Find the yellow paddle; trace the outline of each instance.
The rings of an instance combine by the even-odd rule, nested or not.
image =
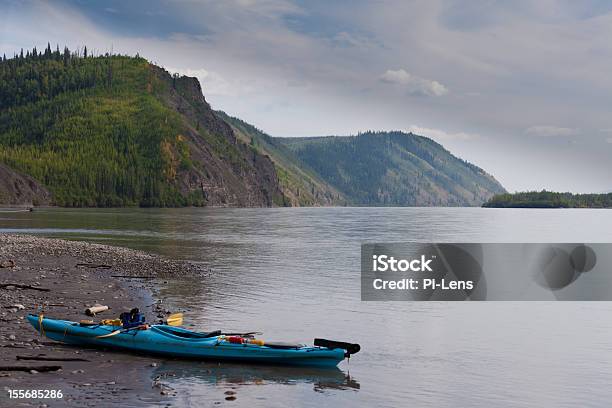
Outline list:
[[[183,323],[183,313],[176,313],[169,315],[166,319],[166,324],[170,326],[181,326]]]
[[[181,326],[183,323],[183,313],[175,313],[170,315],[166,319],[165,324],[172,326]],[[119,329],[107,334],[103,335],[96,336],[96,338],[106,338],[114,336],[121,333],[136,329],[142,329],[147,325],[142,325],[144,326],[139,326],[134,328],[126,329]]]

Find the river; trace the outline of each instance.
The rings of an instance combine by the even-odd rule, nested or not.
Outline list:
[[[212,272],[203,280],[169,280],[157,289],[168,308],[186,310],[186,324],[196,329],[261,330],[265,339],[311,342],[314,336],[360,343],[363,350],[335,370],[315,370],[169,361],[157,368],[156,374],[173,373],[164,380],[177,391],[177,406],[205,406],[224,401],[230,393],[239,403],[254,407],[345,407],[362,406],[477,407],[608,406],[612,396],[612,304],[605,302],[369,302],[360,301],[360,243],[365,242],[612,242],[612,212],[608,210],[560,210],[455,208],[316,208],[226,209],[38,209],[33,212],[0,212],[0,232],[19,232],[104,243],[141,249],[205,264]]]

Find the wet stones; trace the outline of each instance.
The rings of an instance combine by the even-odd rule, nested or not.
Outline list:
[[[4,261],[0,261],[0,268],[11,268],[15,267],[15,261],[11,260],[2,260]]]

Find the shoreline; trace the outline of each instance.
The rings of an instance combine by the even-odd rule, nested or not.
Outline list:
[[[67,402],[72,406],[94,406],[103,401],[108,405],[115,403],[139,405],[143,403],[154,404],[168,402],[168,394],[153,378],[154,369],[161,359],[150,356],[69,346],[41,337],[24,317],[29,313],[37,314],[41,312],[51,317],[77,321],[88,318],[84,310],[96,303],[107,305],[111,309],[93,318],[97,320],[119,316],[121,312],[137,307],[147,315],[147,321],[155,321],[166,313],[160,301],[155,299],[150,286],[156,278],[184,276],[201,276],[206,272],[195,263],[173,260],[141,251],[105,245],[24,235],[0,233],[0,283],[4,285],[13,283],[30,286],[22,288],[16,286],[0,287],[0,366],[21,366],[29,368],[44,365],[60,365],[62,370],[53,372],[0,371],[0,404],[8,399],[8,389],[34,390],[39,389],[62,390],[63,399],[32,399],[10,400],[13,406],[65,406]],[[18,359],[17,357],[78,358],[88,361],[41,361]],[[44,291],[31,288],[49,289]]]

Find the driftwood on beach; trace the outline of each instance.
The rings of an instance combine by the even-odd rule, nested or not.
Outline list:
[[[78,263],[77,262],[76,267],[85,267],[95,269],[110,269],[113,267],[112,266],[104,264],[100,264],[82,263]]]
[[[105,305],[96,304],[96,305],[90,307],[85,310],[85,314],[89,316],[95,316],[95,315],[103,312],[109,310],[109,307]]]
[[[33,371],[40,372],[48,372],[61,370],[63,366],[55,365],[44,365],[42,366],[0,366],[0,371],[20,371],[29,372]]]
[[[0,288],[15,287],[15,288],[24,289],[28,289],[46,292],[50,292],[50,289],[36,286],[20,284],[16,283],[2,283],[1,285],[0,283]]]
[[[90,361],[90,360],[82,358],[64,357],[57,357],[37,356],[33,356],[17,355],[16,358],[18,360],[23,360],[46,361],[78,361],[85,362]]]

